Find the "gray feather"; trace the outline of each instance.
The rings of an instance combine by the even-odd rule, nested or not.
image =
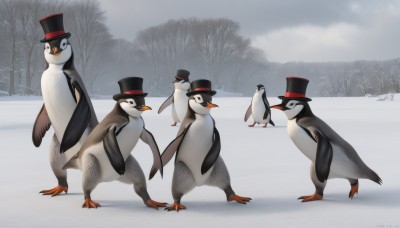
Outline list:
[[[174,93],[171,93],[173,94],[169,96],[165,102],[164,100],[164,102],[160,107],[158,111],[158,115],[159,114],[166,108],[172,104],[174,100]]]
[[[39,147],[42,141],[42,139],[45,135],[49,128],[50,128],[51,124],[51,123],[48,115],[44,103],[38,115],[34,124],[32,134],[32,138],[33,144],[37,147]]]

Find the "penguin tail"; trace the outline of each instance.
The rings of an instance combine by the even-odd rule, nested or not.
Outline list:
[[[368,177],[366,178],[380,185],[382,185],[383,181],[382,183],[382,180],[377,173],[370,169],[369,170],[366,175]]]

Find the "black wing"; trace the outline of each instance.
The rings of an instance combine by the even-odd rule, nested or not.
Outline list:
[[[175,152],[179,151],[180,146],[185,136],[191,125],[190,123],[187,128],[185,128],[183,132],[174,139],[167,147],[162,154],[161,157],[162,163],[164,167],[170,160],[171,160],[175,153]]]
[[[39,147],[42,141],[42,137],[43,138],[50,127],[51,125],[51,123],[44,104],[43,105],[35,121],[33,128],[32,134],[32,138],[33,144],[37,147]]]
[[[314,128],[310,127],[306,128],[305,126],[301,126],[303,130],[305,130],[308,135],[317,143],[317,148],[315,164],[315,169],[317,177],[320,182],[323,182],[328,179],[329,174],[330,172],[330,168],[333,156],[333,153],[332,146],[328,138],[324,136],[321,132]]]
[[[91,117],[91,113],[90,106],[88,102],[85,94],[78,82],[76,80],[72,80],[71,83],[73,88],[77,91],[79,96],[77,98],[78,103],[68,124],[64,133],[61,143],[60,148],[60,152],[63,153],[75,145],[79,140],[83,134],[85,130],[89,124]]]
[[[252,107],[252,103],[253,97],[250,104],[250,105],[247,110],[245,114],[244,121],[246,122],[252,113],[252,109],[251,111]]]
[[[265,108],[266,109],[263,117],[263,120],[267,119],[268,115],[272,114],[271,113],[270,106],[265,94],[265,92],[262,97]],[[274,125],[273,123],[272,125]]]
[[[114,169],[119,175],[123,175],[125,172],[125,162],[119,147],[116,136],[116,127],[112,127],[104,138],[103,141],[103,145],[107,156],[111,164]]]
[[[317,151],[315,164],[315,168],[317,177],[320,182],[323,182],[328,179],[328,178],[330,171],[331,164],[333,156],[332,146],[330,142],[329,143],[329,139],[322,135],[319,131],[314,131],[318,145],[317,146]]]
[[[147,129],[143,128],[143,130],[140,136],[141,140],[150,146],[153,156],[153,165],[150,172],[149,180],[152,179],[157,172],[159,169],[160,171],[161,176],[163,176],[163,167],[160,152],[157,144],[154,137],[151,132],[150,133]]]
[[[221,148],[220,136],[218,131],[214,126],[214,140],[213,144],[210,149],[204,160],[202,164],[201,171],[202,174],[205,174],[215,163],[219,156]]]
[[[174,93],[171,93],[173,94],[169,96],[165,102],[164,100],[164,102],[160,107],[158,111],[158,115],[159,114],[166,108],[173,103],[173,97]]]

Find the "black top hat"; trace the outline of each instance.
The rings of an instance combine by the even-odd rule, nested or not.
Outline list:
[[[72,35],[69,33],[65,33],[63,23],[63,14],[59,13],[61,14],[56,14],[48,16],[43,18],[39,21],[43,29],[46,37],[39,42],[46,42],[57,39],[66,37],[67,38],[68,38]]]
[[[116,100],[127,98],[131,98],[137,96],[143,96],[143,97],[147,96],[147,93],[143,93],[142,86],[143,82],[143,78],[139,77],[128,77],[122,79],[118,81],[118,83],[120,87],[121,93],[113,96],[113,99]]]
[[[189,78],[190,73],[189,71],[182,69],[178,69],[175,77],[175,81],[173,82],[177,82],[182,80],[187,81],[189,81],[188,76]]]
[[[292,99],[306,101],[311,101],[311,99],[306,97],[305,96],[307,87],[309,80],[304,78],[289,76],[285,79],[287,80],[287,85],[286,92],[284,96],[278,96],[279,99]]]
[[[206,93],[212,96],[216,94],[216,91],[211,90],[211,81],[204,79],[199,79],[201,80],[196,80],[192,82],[191,83],[191,91],[187,92],[186,95],[189,96],[200,93]]]

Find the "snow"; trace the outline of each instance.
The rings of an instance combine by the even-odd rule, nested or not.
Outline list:
[[[354,146],[365,163],[378,173],[383,180],[384,185],[380,186],[368,180],[360,180],[359,194],[351,201],[348,197],[350,186],[347,180],[336,179],[328,181],[323,201],[302,203],[296,199],[301,195],[313,194],[314,187],[309,177],[310,162],[294,145],[288,137],[286,129],[287,119],[280,110],[272,110],[272,118],[277,126],[265,129],[261,127],[250,128],[243,121],[245,112],[251,101],[250,97],[231,98],[223,97],[215,97],[212,101],[221,107],[211,110],[221,135],[222,147],[221,153],[230,172],[233,189],[239,195],[252,197],[253,201],[245,205],[234,203],[227,203],[223,191],[207,186],[199,187],[183,197],[182,202],[187,207],[187,211],[175,212],[158,211],[146,207],[130,186],[119,182],[101,183],[92,194],[92,199],[102,204],[101,209],[82,209],[83,200],[80,171],[68,170],[69,193],[54,197],[42,196],[38,191],[54,187],[57,183],[49,165],[47,152],[52,134],[52,130],[47,133],[41,147],[36,149],[31,142],[31,132],[33,123],[42,103],[41,99],[0,98],[0,137],[1,141],[0,166],[0,227],[154,227],[158,226],[179,227],[380,227],[400,227],[400,187],[399,174],[400,152],[399,128],[400,100],[396,94],[394,102],[377,102],[375,98],[314,98],[310,105],[315,114],[325,121]],[[152,107],[154,111],[146,111],[143,115],[147,129],[153,133],[162,151],[174,137],[179,128],[170,126],[172,119],[168,110],[159,115],[155,112],[166,98],[146,98],[146,104]],[[151,197],[158,201],[172,203],[171,186],[173,163],[169,163],[165,168],[163,180],[157,173],[154,179],[148,182],[148,190]],[[152,156],[148,146],[141,142],[134,148],[133,153],[147,176],[151,168]],[[100,120],[113,108],[114,102],[111,98],[104,100],[93,100],[94,106]],[[270,104],[281,102],[275,98],[269,98]]]

